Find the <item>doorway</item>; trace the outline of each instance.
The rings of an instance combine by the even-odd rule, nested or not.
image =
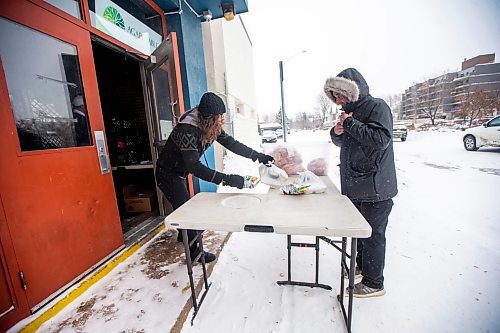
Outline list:
[[[117,203],[123,232],[126,244],[136,240],[141,236],[146,234],[161,223],[162,219],[159,211],[153,164],[151,137],[148,125],[148,113],[145,104],[143,81],[141,77],[141,61],[127,53],[117,51],[102,44],[97,41],[93,41],[92,46],[102,111]]]

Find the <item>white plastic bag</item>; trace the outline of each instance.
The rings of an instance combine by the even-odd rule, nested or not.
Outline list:
[[[286,183],[288,179],[288,174],[283,170],[277,167],[276,165],[272,164],[269,168],[265,165],[260,165],[259,170],[260,178],[261,182],[275,188],[279,187]]]
[[[318,176],[317,176],[312,172],[308,170],[306,170],[300,173],[299,174],[299,180],[296,182],[299,184],[306,185],[310,185],[305,191],[306,194],[318,193],[322,193],[326,191],[326,186]]]

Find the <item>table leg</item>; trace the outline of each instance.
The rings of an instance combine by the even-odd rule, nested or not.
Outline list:
[[[340,292],[340,296],[339,301],[342,300],[343,300],[344,294],[344,273],[346,273],[345,267],[346,251],[347,240],[346,237],[343,237],[342,240],[341,260],[341,275],[340,279],[341,283]]]
[[[202,263],[203,274],[205,286],[205,290],[209,288],[207,274],[205,259],[205,253],[203,247],[202,235],[202,231],[200,231],[198,235],[198,241],[199,249],[200,253],[202,253],[201,259]]]
[[[193,277],[192,263],[190,249],[187,231],[186,229],[182,229],[182,232],[183,242],[185,250],[186,262],[190,283],[191,293],[192,303],[196,313],[197,309],[198,311],[198,306],[196,298],[194,282]]]
[[[287,281],[290,282],[291,282],[291,235],[287,235],[287,247],[288,261],[288,265],[287,269],[288,269]]]
[[[298,286],[317,287],[329,290],[332,290],[331,286],[326,285],[318,283],[319,275],[319,241],[320,237],[316,237],[316,243],[297,243],[291,241],[291,235],[287,235],[287,242],[288,264],[288,276],[286,281],[277,281],[277,285],[291,285]],[[291,251],[292,247],[309,248],[315,247],[316,253],[316,259],[315,282],[313,283],[310,282],[292,281],[291,276]]]
[[[347,332],[351,332],[352,315],[353,299],[353,294],[355,275],[356,254],[357,246],[357,239],[352,237],[351,242],[351,252],[350,259],[349,282],[349,302],[348,306],[347,325]]]

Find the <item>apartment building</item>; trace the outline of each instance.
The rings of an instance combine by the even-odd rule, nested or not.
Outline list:
[[[461,70],[456,72],[447,73],[437,77],[416,84],[406,89],[402,97],[402,103],[401,118],[405,119],[416,118],[424,118],[428,117],[429,109],[433,111],[437,118],[443,118],[452,119],[454,113],[460,110],[463,102],[464,95],[472,93],[477,90],[481,90],[499,98],[500,94],[500,63],[495,63],[495,54],[487,54],[468,59],[464,59]]]

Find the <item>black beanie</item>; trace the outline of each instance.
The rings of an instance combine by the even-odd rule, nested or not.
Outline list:
[[[211,115],[216,115],[225,113],[226,109],[223,101],[220,97],[213,93],[207,91],[202,97],[198,106],[198,110],[202,115],[204,117],[208,117]]]

